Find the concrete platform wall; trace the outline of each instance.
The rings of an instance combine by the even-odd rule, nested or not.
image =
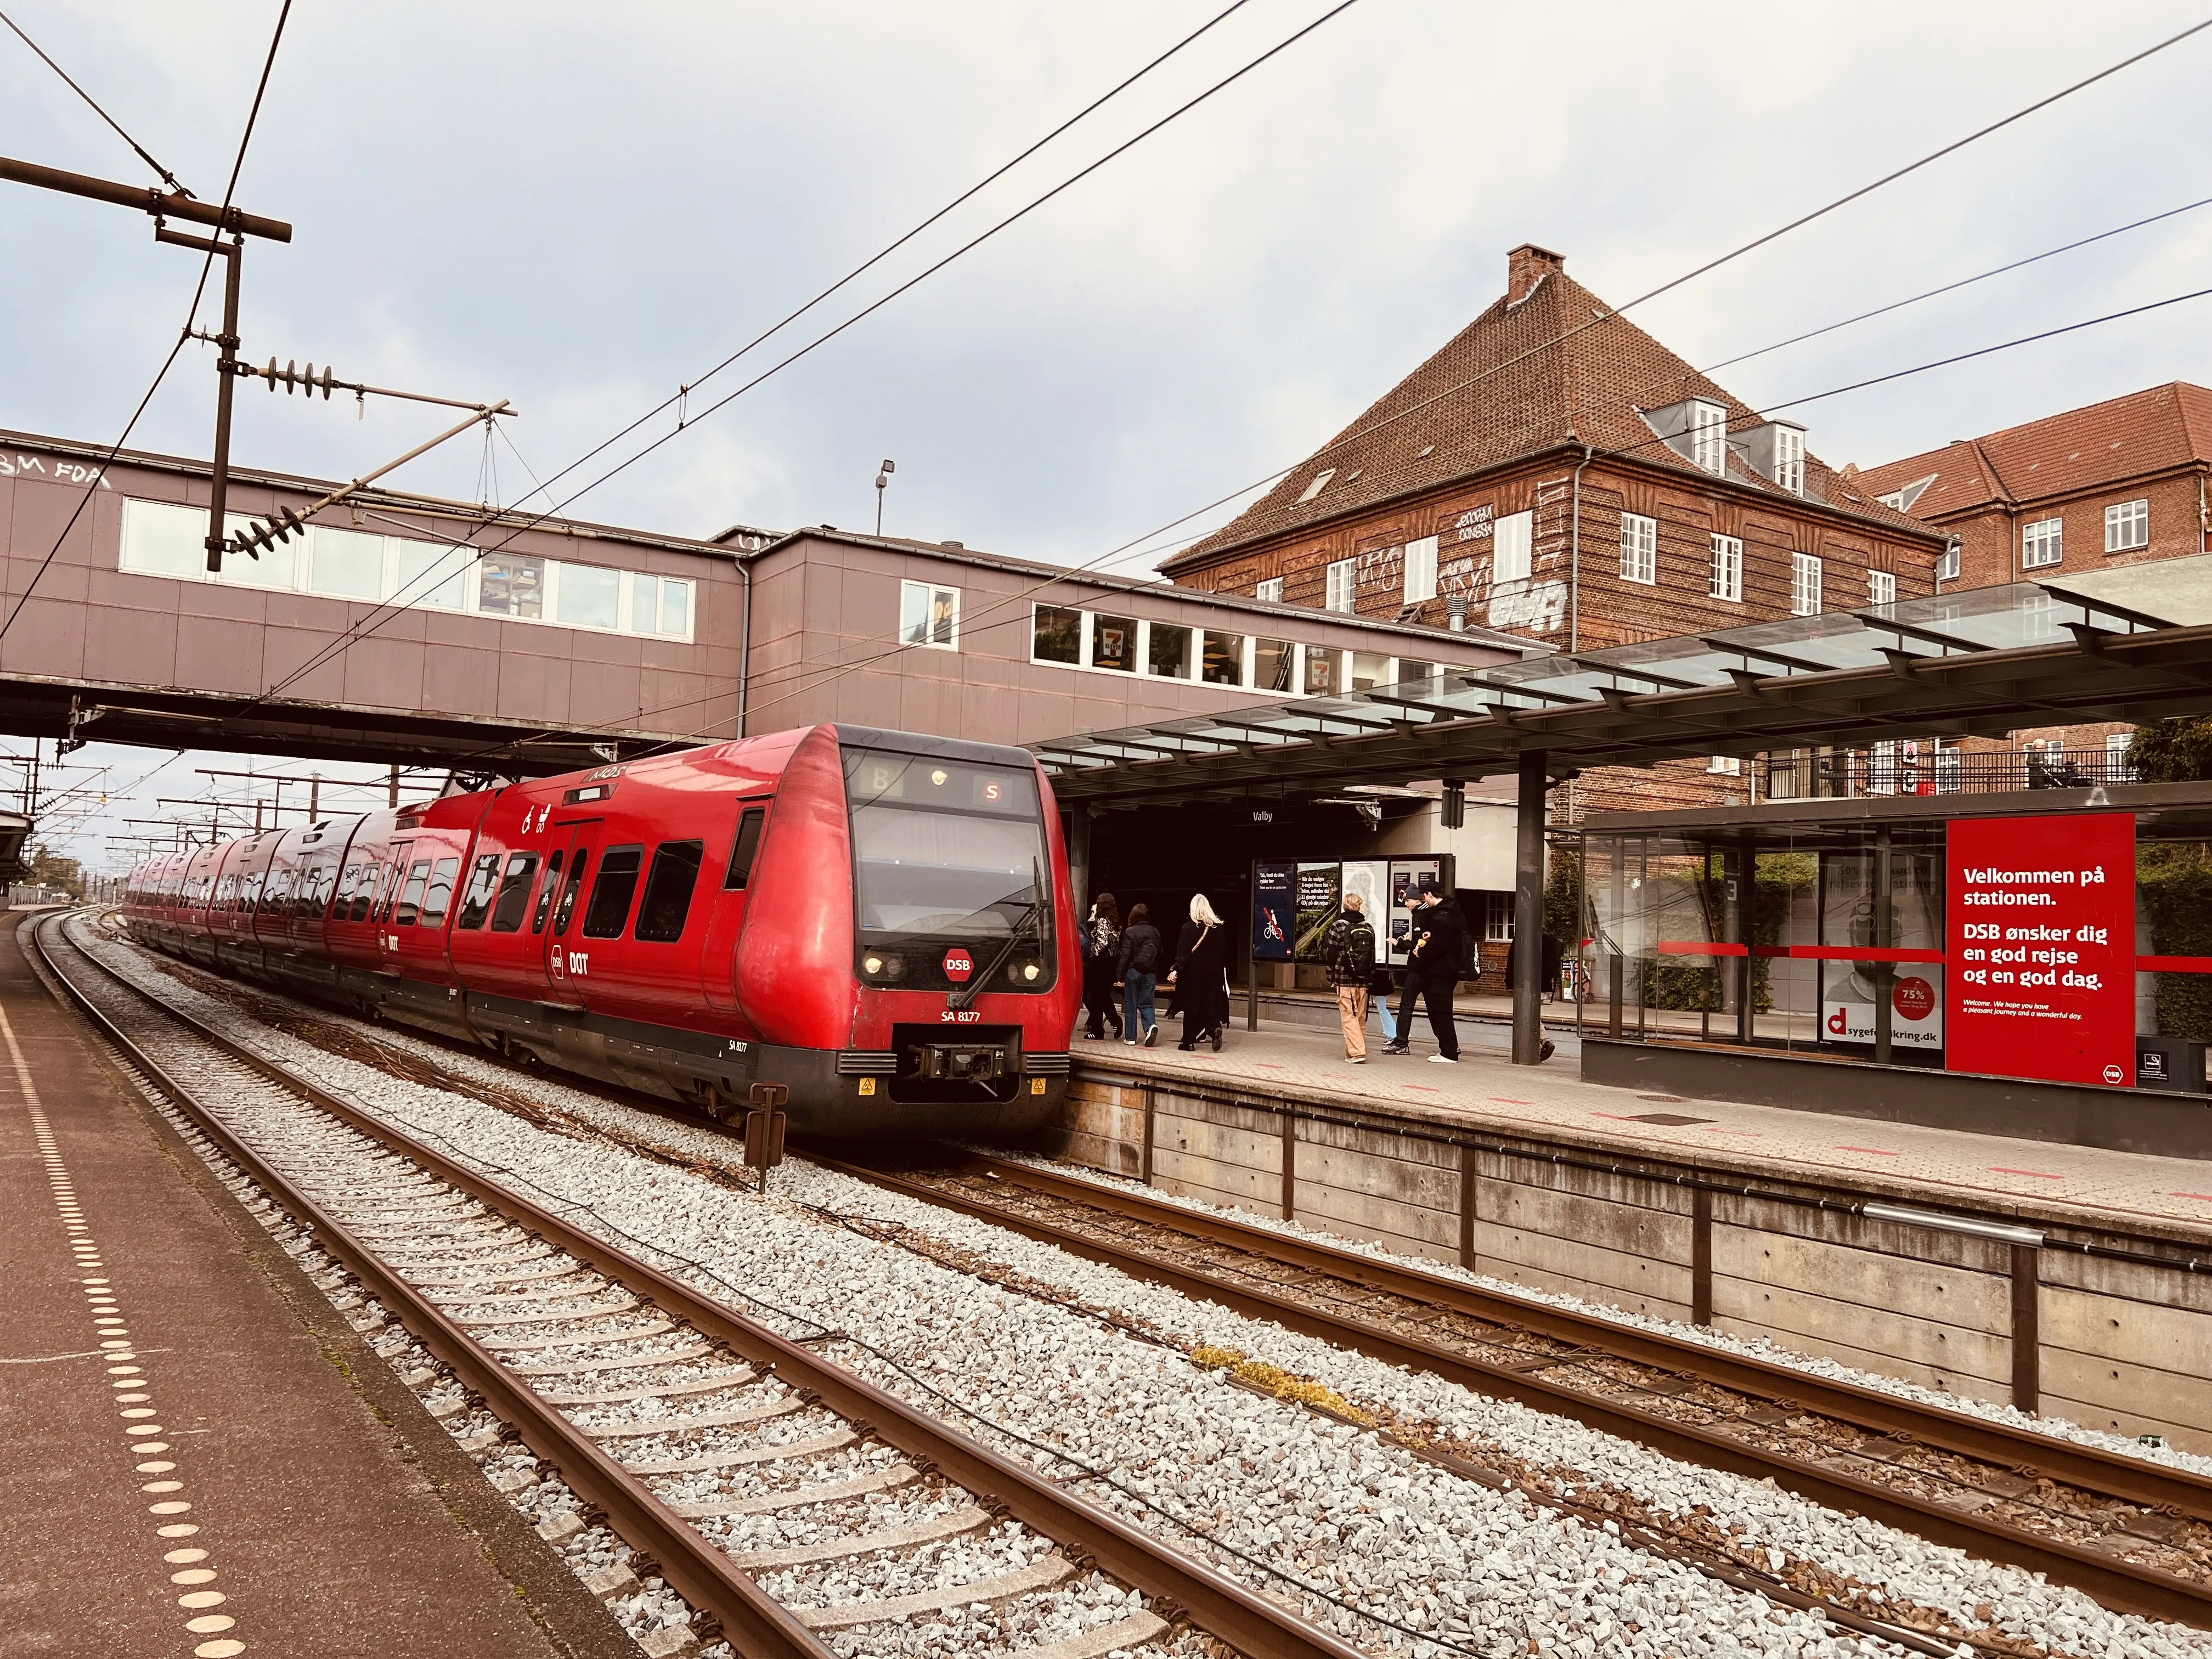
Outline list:
[[[2143,1261],[2116,1260],[1851,1215],[1834,1202],[1850,1194],[1772,1185],[1768,1197],[1699,1182],[1692,1167],[1644,1159],[1603,1169],[1591,1154],[1459,1135],[1438,1125],[1245,1093],[1236,1096],[1080,1066],[1046,1148],[1057,1156],[1185,1195],[1465,1267],[1511,1283],[1714,1328],[1979,1400],[2034,1407],[2085,1425],[2212,1453],[2212,1274]],[[2172,1247],[2112,1239],[2111,1246],[2153,1255]]]

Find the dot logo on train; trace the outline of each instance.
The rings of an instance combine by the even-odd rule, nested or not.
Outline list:
[[[138,942],[216,970],[492,1050],[520,1065],[558,1068],[683,1103],[719,1120],[743,1116],[757,1085],[785,1086],[792,1133],[853,1137],[1018,1134],[1049,1121],[1064,1092],[1082,982],[1066,853],[1048,781],[1030,752],[1014,748],[828,724],[343,817],[145,860],[132,874],[124,912]]]

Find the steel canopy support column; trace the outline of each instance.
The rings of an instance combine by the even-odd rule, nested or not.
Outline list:
[[[1547,768],[1545,751],[1524,751],[1519,757],[1516,827],[1515,939],[1510,958],[1513,967],[1513,1027],[1511,1056],[1515,1065],[1540,1064],[1541,1041],[1541,988],[1545,823]]]

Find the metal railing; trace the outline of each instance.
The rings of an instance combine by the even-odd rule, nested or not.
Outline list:
[[[1893,750],[1839,750],[1766,758],[1764,795],[1771,799],[1846,798],[1883,795],[1977,793],[2126,784],[2136,781],[2121,752],[2095,747],[1999,752],[1964,752],[1929,744],[1899,744]]]

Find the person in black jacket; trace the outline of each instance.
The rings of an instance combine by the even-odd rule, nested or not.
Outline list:
[[[1346,1059],[1351,1064],[1366,1063],[1365,1029],[1370,986],[1376,959],[1375,931],[1364,915],[1362,895],[1352,892],[1344,895],[1342,913],[1324,937],[1322,953],[1329,983],[1335,988]]]
[[[1083,1035],[1086,1040],[1100,1040],[1104,1036],[1103,1024],[1111,1023],[1115,1037],[1121,1036],[1124,1025],[1112,992],[1119,967],[1121,930],[1119,911],[1113,894],[1101,894],[1094,903],[1084,934],[1084,1001],[1088,1018]]]
[[[1440,1052],[1430,1057],[1432,1063],[1457,1063],[1459,1047],[1453,1020],[1453,992],[1461,973],[1466,936],[1465,921],[1455,902],[1444,897],[1434,879],[1423,879],[1411,917],[1412,948],[1396,1016],[1398,1038],[1382,1051],[1391,1055],[1409,1053],[1410,1023],[1417,1000],[1425,1003]]]
[[[1152,1047],[1158,1036],[1154,1008],[1154,989],[1162,941],[1158,930],[1150,924],[1148,907],[1141,902],[1131,906],[1127,926],[1122,932],[1117,954],[1117,976],[1123,988],[1124,1043]]]
[[[1177,1047],[1188,1052],[1200,1040],[1210,1040],[1214,1051],[1221,1051],[1229,1009],[1226,969],[1229,958],[1229,936],[1226,926],[1203,894],[1194,896],[1169,979],[1176,985],[1183,1018],[1183,1036]]]

